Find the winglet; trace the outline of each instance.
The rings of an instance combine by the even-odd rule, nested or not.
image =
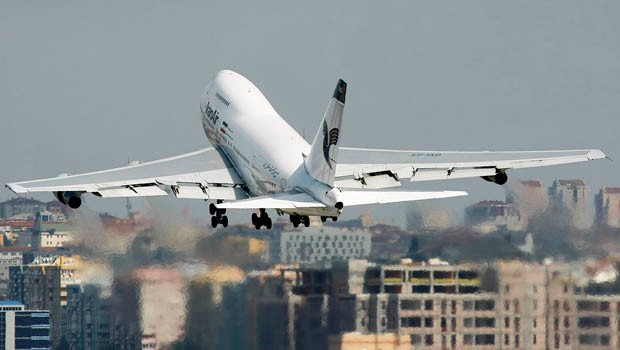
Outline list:
[[[15,183],[10,183],[5,185],[5,187],[9,189],[13,192],[18,195],[20,194],[24,194],[28,193],[28,192],[25,187],[19,185]]]
[[[593,149],[588,152],[586,156],[587,156],[588,160],[592,160],[599,159],[608,158],[602,151],[597,149]]]

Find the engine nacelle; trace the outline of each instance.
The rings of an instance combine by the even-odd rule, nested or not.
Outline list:
[[[508,178],[506,172],[502,170],[498,170],[496,174],[493,176],[483,176],[482,179],[486,180],[486,181],[495,183],[499,185],[503,185],[507,182]]]
[[[66,205],[67,205],[73,209],[76,209],[80,207],[82,202],[81,199],[81,192],[67,191],[57,191],[59,192],[54,192],[54,196],[58,199],[58,201]]]

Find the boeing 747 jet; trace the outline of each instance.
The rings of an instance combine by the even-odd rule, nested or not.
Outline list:
[[[278,215],[288,215],[294,227],[310,225],[309,216],[320,216],[323,221],[337,219],[347,207],[460,196],[468,194],[461,191],[410,191],[387,189],[401,186],[403,181],[445,180],[476,177],[501,185],[506,183],[508,170],[579,162],[604,158],[606,154],[596,149],[578,150],[512,152],[455,152],[375,149],[340,147],[347,84],[339,79],[311,145],[283,119],[254,84],[236,72],[224,70],[217,73],[202,95],[200,106],[200,115],[203,129],[212,147],[173,157],[106,170],[31,181],[10,183],[5,186],[18,194],[51,191],[59,201],[74,209],[80,208],[83,194],[90,193],[101,198],[159,196],[171,194],[178,198],[210,200],[209,210],[213,227],[228,225],[227,209],[253,209],[251,220],[256,229],[272,227],[272,221],[266,210],[274,209]]]

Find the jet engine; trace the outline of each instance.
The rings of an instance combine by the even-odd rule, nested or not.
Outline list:
[[[497,170],[496,174],[492,176],[483,176],[482,179],[486,180],[486,181],[495,183],[499,185],[503,185],[507,182],[508,178],[507,173],[503,170]]]
[[[76,209],[80,207],[82,202],[81,197],[82,193],[78,192],[68,191],[57,191],[59,192],[54,192],[54,196],[62,203],[66,205],[67,205],[73,209]]]

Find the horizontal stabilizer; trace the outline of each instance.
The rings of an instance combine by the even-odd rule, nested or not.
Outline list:
[[[467,192],[459,191],[438,191],[436,192],[428,191],[343,191],[340,195],[345,208],[349,206],[390,203],[452,197],[463,196],[467,195]],[[284,209],[307,208],[322,208],[327,206],[305,193],[296,191],[289,191],[287,192],[224,203],[215,205],[221,209]]]
[[[305,193],[296,191],[290,191],[276,194],[257,197],[249,199],[217,204],[217,208],[224,209],[258,209],[262,208],[267,209],[284,209],[307,208],[318,208],[325,207],[325,205]]]
[[[433,199],[455,197],[468,195],[468,193],[463,191],[342,191],[340,197],[345,207],[350,206],[373,204],[379,204],[401,202]]]

